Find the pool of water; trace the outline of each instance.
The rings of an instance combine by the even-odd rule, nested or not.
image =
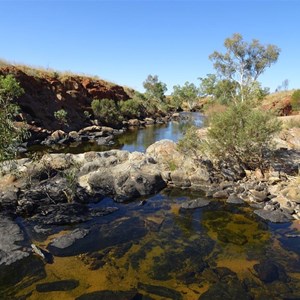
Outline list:
[[[55,234],[48,236],[32,234],[32,224],[23,223],[29,235],[41,248],[46,248],[53,239],[78,227],[90,230],[85,237],[76,241],[66,252],[56,253],[53,262],[47,264],[33,254],[12,270],[8,270],[6,279],[11,278],[6,286],[2,286],[1,299],[117,299],[185,299],[189,300],[204,299],[300,299],[299,222],[288,223],[279,225],[267,223],[256,217],[250,207],[245,205],[239,206],[227,204],[222,200],[212,200],[207,207],[191,210],[183,210],[179,207],[184,201],[205,196],[200,193],[175,189],[166,189],[160,193],[146,199],[145,205],[140,205],[140,199],[129,203],[114,203],[111,199],[107,198],[92,206],[97,207],[117,206],[119,210],[111,215],[95,218],[88,222],[78,225],[58,227]]]
[[[161,124],[149,125],[143,128],[130,128],[123,134],[115,137],[114,144],[108,146],[98,145],[94,142],[84,142],[67,146],[55,145],[51,147],[40,146],[40,145],[30,147],[29,152],[45,151],[52,153],[72,153],[76,154],[91,151],[105,151],[113,149],[117,149],[126,150],[132,152],[134,151],[145,152],[146,148],[155,142],[164,139],[169,139],[177,142],[183,135],[183,133],[187,125],[194,124],[199,127],[201,127],[204,119],[203,115],[197,112],[181,112],[182,119],[180,122],[176,121],[172,121],[166,124]]]

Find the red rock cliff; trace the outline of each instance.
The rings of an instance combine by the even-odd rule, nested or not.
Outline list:
[[[92,100],[96,98],[99,99],[109,98],[118,101],[131,98],[122,86],[112,84],[103,80],[94,79],[89,77],[73,75],[68,76],[60,75],[54,72],[45,72],[35,73],[35,69],[27,69],[32,71],[32,76],[29,71],[25,72],[18,68],[13,66],[8,66],[0,68],[0,75],[12,74],[18,81],[26,93],[17,100],[23,115],[28,123],[50,130],[55,130],[62,127],[54,117],[54,112],[63,109],[67,112],[67,117],[69,126],[63,129],[67,131],[78,130],[89,124],[83,112],[87,111],[92,115],[91,104]]]

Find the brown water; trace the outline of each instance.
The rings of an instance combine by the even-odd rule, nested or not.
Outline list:
[[[91,229],[89,235],[75,243],[70,249],[68,256],[55,256],[53,264],[46,264],[39,258],[33,255],[19,265],[17,269],[8,271],[7,276],[14,276],[22,269],[25,276],[13,284],[2,287],[2,299],[179,299],[300,299],[300,264],[299,260],[300,248],[299,221],[279,225],[266,223],[256,217],[248,206],[238,206],[226,204],[221,200],[213,200],[209,206],[199,209],[184,211],[180,209],[180,204],[185,200],[204,196],[199,193],[193,193],[186,191],[165,189],[162,193],[148,198],[145,206],[139,206],[139,200],[125,204],[115,204],[108,198],[95,205],[100,207],[111,206],[118,206],[119,210],[111,215],[96,218],[78,226]],[[281,273],[270,282],[262,282],[253,266],[268,259],[279,268]],[[59,227],[56,233],[47,237],[32,234],[32,225],[25,222],[24,225],[29,235],[44,249],[56,237],[76,228],[77,226],[69,226]],[[63,281],[77,282],[77,286],[64,291],[56,291],[53,287],[46,291],[40,291],[41,284]]]

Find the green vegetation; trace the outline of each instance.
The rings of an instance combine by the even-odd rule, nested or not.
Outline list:
[[[148,75],[147,79],[143,82],[143,85],[145,89],[145,93],[144,95],[146,102],[144,105],[149,113],[154,113],[157,111],[166,112],[167,108],[166,98],[165,93],[167,91],[167,87],[166,84],[158,80],[158,76],[157,75],[151,76],[153,75]]]
[[[94,99],[91,104],[91,106],[95,116],[97,116],[103,123],[111,125],[115,125],[122,121],[122,116],[121,116],[119,108],[117,104],[114,100],[110,99],[104,99],[98,100],[100,99]]]
[[[123,117],[127,119],[139,118],[140,117],[144,115],[145,115],[146,109],[144,105],[145,102],[142,95],[138,93],[136,93],[136,94],[133,98],[126,101],[121,101],[120,104],[120,111]]]
[[[67,112],[63,109],[61,109],[55,112],[54,113],[54,117],[58,120],[61,125],[67,125],[68,121],[67,120]]]
[[[240,166],[246,169],[253,169],[258,168],[263,169],[263,165],[266,154],[265,151],[271,148],[271,142],[274,134],[280,131],[281,127],[281,122],[269,112],[262,111],[257,109],[249,109],[249,104],[241,102],[237,104],[232,104],[226,111],[214,115],[211,120],[210,127],[208,130],[206,145],[210,155],[220,160],[224,160]]]
[[[276,62],[279,56],[280,50],[277,46],[271,45],[263,46],[259,41],[255,39],[250,43],[244,41],[242,35],[236,33],[230,38],[225,39],[224,45],[227,50],[225,54],[216,51],[208,57],[213,61],[215,70],[217,71],[218,78],[214,75],[210,75],[206,78],[201,78],[202,94],[210,95],[220,100],[220,92],[221,94],[221,102],[243,101],[256,99],[263,96],[268,93],[268,90],[262,88],[260,84],[257,80],[260,75],[269,67]],[[220,85],[225,86],[225,98]]]
[[[210,57],[213,62],[218,75],[210,74],[205,78],[201,78],[200,93],[203,96],[211,96],[211,100],[208,106],[210,111],[209,118],[209,126],[205,140],[197,135],[197,129],[193,127],[188,130],[185,136],[179,143],[179,148],[185,152],[189,152],[197,158],[204,154],[219,161],[225,161],[233,166],[237,165],[244,169],[253,169],[257,168],[264,169],[266,160],[266,151],[272,147],[272,137],[281,129],[281,124],[272,113],[262,111],[254,107],[257,100],[262,98],[267,94],[267,89],[262,89],[260,83],[256,80],[264,71],[268,67],[277,61],[280,49],[273,45],[263,46],[255,39],[250,43],[245,42],[240,34],[235,34],[231,38],[227,38],[224,44],[228,52],[224,54],[215,51]]]
[[[11,74],[6,76],[0,76],[0,142],[0,162],[12,159],[16,157],[18,144],[25,138],[27,134],[25,126],[15,126],[14,120],[19,111],[18,106],[14,102],[15,98],[17,98],[22,95],[24,91],[16,80]]]
[[[300,111],[300,91],[299,89],[295,91],[294,91],[291,97],[291,104],[293,111]]]
[[[198,96],[199,92],[198,88],[192,83],[186,82],[185,83],[182,87],[179,85],[174,86],[173,89],[171,105],[173,105],[175,109],[176,110],[177,110],[181,107],[183,103],[187,104],[189,110],[193,110],[197,104],[198,102]]]

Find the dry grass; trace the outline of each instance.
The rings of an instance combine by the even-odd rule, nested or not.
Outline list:
[[[38,66],[32,66],[20,63],[10,62],[4,59],[0,59],[0,68],[9,67],[14,67],[20,70],[29,76],[31,76],[39,78],[55,78],[61,81],[65,81],[71,77],[80,78],[80,79],[85,78],[95,81],[101,81],[102,84],[108,87],[110,87],[116,85],[116,83],[103,79],[96,75],[92,75],[84,73],[77,73],[70,71],[61,71],[55,70],[51,68],[46,68]],[[134,90],[127,87],[126,88],[126,89],[130,90]]]

